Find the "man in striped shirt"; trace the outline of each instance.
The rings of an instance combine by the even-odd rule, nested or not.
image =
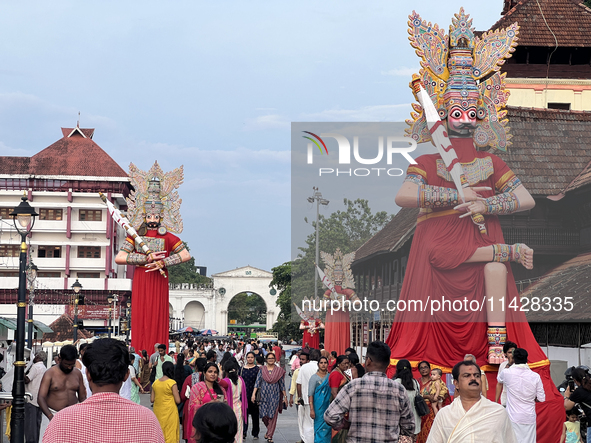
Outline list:
[[[390,348],[384,342],[376,341],[368,345],[366,357],[366,374],[361,378],[355,379],[344,386],[324,414],[324,419],[333,429],[338,430],[345,428],[349,429],[347,443],[374,443],[397,442],[400,435],[411,435],[415,433],[414,426],[414,418],[409,401],[404,388],[400,383],[387,378],[385,373],[390,361]],[[349,412],[348,420],[343,417]]]

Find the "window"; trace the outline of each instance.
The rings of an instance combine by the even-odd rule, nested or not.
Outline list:
[[[87,246],[78,246],[78,258],[100,258],[101,254],[101,247]]]
[[[19,271],[0,271],[0,277],[19,277]]]
[[[79,210],[79,221],[102,221],[102,210],[86,210],[83,209]]]
[[[12,210],[11,208],[0,208],[0,218],[4,219],[8,219],[13,218],[9,215]]]
[[[46,209],[42,208],[40,209],[39,210],[39,219],[42,220],[62,220],[62,213],[63,215],[62,209]]]
[[[87,272],[78,272],[77,274],[77,278],[100,278],[100,273],[96,272],[97,273]]]
[[[555,103],[549,102],[548,104],[548,108],[551,109],[570,110],[571,104],[569,103]]]
[[[38,257],[41,258],[60,258],[61,256],[61,246],[39,246],[38,249]]]
[[[42,278],[59,278],[61,277],[61,273],[59,272],[54,272],[40,271],[37,273],[37,277]]]
[[[0,245],[0,257],[18,257],[20,253],[20,245]]]

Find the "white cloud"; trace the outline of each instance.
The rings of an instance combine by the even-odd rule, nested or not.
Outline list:
[[[315,113],[303,114],[300,121],[316,121],[365,122],[390,121],[400,121],[405,118],[410,108],[410,104],[406,103],[403,104],[366,106],[355,109],[330,109]]]
[[[396,68],[386,71],[381,71],[381,75],[394,76],[407,76],[409,77],[416,73],[418,74],[419,68],[399,67],[400,68]]]
[[[285,117],[279,114],[266,114],[268,115],[259,116],[255,118],[247,119],[245,123],[244,130],[256,130],[279,129],[289,129],[290,125],[290,121]]]

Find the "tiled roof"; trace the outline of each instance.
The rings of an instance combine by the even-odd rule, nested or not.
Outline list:
[[[367,259],[379,254],[393,252],[397,250],[414,231],[419,210],[416,208],[402,208],[388,224],[384,228],[365,243],[356,251],[355,258],[355,263],[357,264]]]
[[[583,321],[588,322],[591,317],[591,252],[577,256],[548,272],[539,280],[528,287],[520,296],[529,298],[529,310],[526,315],[529,322],[550,322]],[[532,305],[531,301],[533,297],[538,297],[541,301],[545,296],[550,298],[549,305]],[[572,307],[567,303],[572,301]],[[564,297],[573,297],[568,300]]]
[[[591,134],[591,112],[511,107],[507,107],[509,123],[513,137],[507,153],[492,151],[502,158],[522,181],[531,194],[541,196],[557,195],[566,190],[571,190],[591,182],[591,173],[589,169],[591,160],[591,151],[589,147],[589,134]]]
[[[582,0],[521,0],[516,3],[504,16],[491,27],[492,30],[505,28],[515,22],[520,26],[518,44],[522,46],[549,46],[554,47],[558,40],[558,46],[565,47],[591,47],[591,9],[585,7]]]
[[[55,332],[51,333],[44,333],[42,341],[50,341],[52,342],[69,340],[73,340],[73,321],[71,317],[66,314],[63,314],[48,326]],[[79,329],[77,335],[78,339],[88,339],[92,337],[92,333],[84,329]]]
[[[31,157],[0,157],[0,174],[28,174],[40,176],[81,176],[104,177],[128,177],[127,173],[102,149],[91,139],[95,129],[80,129],[74,132],[74,128],[62,128],[63,138]]]

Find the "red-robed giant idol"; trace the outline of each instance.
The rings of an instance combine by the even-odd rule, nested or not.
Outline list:
[[[183,226],[179,211],[181,202],[175,189],[179,187],[183,180],[183,171],[181,167],[165,174],[156,161],[148,172],[141,171],[134,165],[130,164],[130,175],[131,183],[135,189],[127,200],[128,206],[128,218],[131,224],[138,232],[153,253],[146,255],[132,237],[128,236],[122,246],[115,260],[119,264],[126,264],[136,266],[133,278],[132,295],[132,344],[138,351],[144,349],[151,353],[155,343],[167,344],[169,335],[169,292],[167,268],[186,261],[190,259],[190,255],[181,240],[170,232],[182,232]]]
[[[488,152],[489,146],[506,151],[511,137],[503,109],[508,97],[500,67],[515,49],[519,27],[515,24],[503,30],[474,37],[471,21],[462,8],[452,21],[449,35],[445,35],[445,30],[424,21],[414,12],[409,18],[411,44],[422,59],[418,78],[446,126],[445,134],[458,160],[446,163],[440,154],[422,155],[408,168],[406,180],[395,198],[399,206],[420,208],[396,317],[387,341],[392,350],[392,366],[400,359],[409,359],[414,367],[423,359],[447,372],[467,354],[474,354],[479,365],[488,373],[490,397],[494,400],[498,364],[503,361],[502,347],[507,338],[529,352],[529,367],[541,375],[547,400],[537,404],[537,441],[558,441],[565,415],[562,400],[550,378],[549,361],[535,340],[523,312],[509,262],[514,260],[529,269],[533,268],[533,250],[523,244],[505,245],[498,216],[531,209],[535,202],[518,178],[500,158]],[[414,111],[407,133],[419,143],[433,140],[424,110],[419,104],[413,104]],[[450,172],[454,162],[460,162],[468,187],[464,188],[466,203],[462,201]],[[483,214],[486,233],[470,217],[476,214]],[[409,301],[421,302],[424,309],[420,309]],[[400,308],[402,301],[410,308],[404,311]]]

